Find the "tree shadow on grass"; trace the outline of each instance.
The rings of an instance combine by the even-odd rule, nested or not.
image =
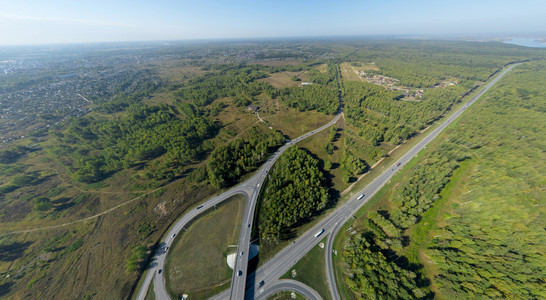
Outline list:
[[[26,242],[22,243],[17,242],[7,245],[0,245],[0,261],[9,262],[11,262],[17,259],[22,257],[25,251],[32,243],[33,242]]]
[[[15,284],[12,282],[6,282],[8,283],[0,284],[0,298],[1,298],[5,296],[10,293],[11,289],[11,287]]]

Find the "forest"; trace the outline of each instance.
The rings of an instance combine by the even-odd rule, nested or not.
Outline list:
[[[345,261],[350,272],[346,278],[347,286],[354,292],[364,298],[388,297],[401,298],[423,297],[421,292],[429,293],[429,282],[419,280],[414,284],[401,275],[397,268],[407,269],[412,278],[428,277],[439,298],[543,298],[546,293],[545,289],[540,287],[545,265],[544,254],[536,245],[544,241],[539,235],[543,210],[536,211],[539,181],[535,176],[541,166],[534,163],[539,160],[537,134],[543,130],[544,122],[529,124],[524,119],[544,120],[544,106],[539,100],[546,92],[538,83],[546,71],[543,64],[518,66],[505,83],[495,89],[452,129],[448,131],[443,141],[411,168],[398,185],[388,195],[388,210],[369,210],[363,231],[346,239]],[[452,184],[463,184],[466,192],[452,195],[442,192],[458,167],[466,160],[465,169],[472,172],[468,183],[456,182]],[[385,287],[386,282],[391,282],[391,288],[404,294],[385,296],[390,290]],[[427,213],[436,205],[443,205],[444,212],[433,211],[434,215]],[[378,261],[385,259],[397,266],[382,266]],[[417,261],[416,250],[424,251],[427,255]],[[395,279],[391,281],[375,280],[376,276]],[[410,294],[414,286],[419,287],[418,294]],[[434,266],[424,270],[424,265]],[[421,221],[427,215],[426,223]]]
[[[454,169],[458,166],[459,162],[467,158],[464,148],[447,142],[426,157],[422,163],[415,167],[392,193],[388,199],[391,204],[391,210],[372,210],[368,212],[364,231],[348,238],[344,258],[347,268],[352,271],[346,279],[348,287],[354,292],[367,299],[386,298],[398,298],[409,299],[425,297],[430,291],[426,280],[419,264],[409,262],[408,257],[398,254],[407,244],[407,239],[404,235],[406,229],[420,221],[422,216],[434,203],[439,197],[440,193],[448,182]]]
[[[454,194],[445,205],[447,216],[437,216],[441,221],[433,226],[434,236],[430,242],[420,245],[434,263],[438,271],[431,278],[445,298],[485,298],[538,299],[545,298],[544,278],[546,278],[546,263],[544,247],[546,240],[544,233],[544,193],[541,189],[544,185],[544,164],[538,162],[544,160],[544,145],[542,136],[546,129],[545,104],[546,91],[543,81],[546,76],[546,67],[543,61],[520,65],[515,68],[502,84],[485,97],[468,117],[461,120],[458,128],[450,133],[450,137],[458,143],[473,148],[475,164],[467,181],[462,183],[466,192],[460,195]]]
[[[261,237],[275,243],[278,239],[289,238],[291,227],[309,218],[324,209],[329,200],[329,192],[328,183],[318,160],[314,158],[306,151],[295,146],[291,146],[277,161],[265,186],[264,198],[261,203],[259,215],[259,228]]]
[[[310,85],[306,85],[301,87],[287,88],[282,88],[279,92],[281,99],[290,107],[295,108],[300,111],[305,111],[314,110],[331,115],[335,114],[339,108],[339,101],[337,91],[322,85],[314,84]]]
[[[263,127],[253,126],[245,136],[245,138],[239,138],[234,141],[222,146],[216,148],[208,159],[207,166],[210,183],[220,188],[228,187],[241,180],[241,176],[253,171],[259,167],[269,156],[274,151],[285,142],[285,138],[280,131],[264,129]]]
[[[155,180],[165,179],[170,180],[179,175],[184,165],[199,158],[204,152],[210,149],[205,141],[213,135],[216,126],[211,120],[198,115],[186,116],[180,116],[174,107],[166,105],[152,107],[141,105],[132,105],[127,108],[127,115],[109,120],[101,120],[90,116],[74,119],[70,122],[66,129],[55,132],[57,142],[51,151],[60,157],[68,158],[70,169],[75,180],[87,183],[97,182],[124,168],[129,168],[144,164],[160,156],[166,154],[162,164],[165,178],[154,176]]]

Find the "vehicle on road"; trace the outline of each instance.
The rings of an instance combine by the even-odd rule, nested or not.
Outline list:
[[[264,284],[265,283],[263,279],[262,281],[259,282],[259,287],[262,287]]]
[[[162,269],[159,269],[158,274],[161,274],[162,273]]]
[[[401,165],[401,162],[398,162],[396,165],[397,167]]]
[[[362,195],[358,196],[357,200],[359,200],[363,198],[364,196],[364,194],[360,194]]]
[[[240,269],[237,274],[237,276],[241,276],[243,273]]]
[[[315,237],[317,237],[321,235],[324,231],[324,229],[323,227],[320,231],[315,234]]]
[[[173,234],[172,237],[173,238],[177,235],[175,234]]]

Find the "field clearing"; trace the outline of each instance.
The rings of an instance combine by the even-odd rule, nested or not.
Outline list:
[[[294,65],[298,65],[302,63],[302,61],[300,60],[274,60],[270,61],[265,61],[255,62],[251,64],[270,66],[279,66]]]
[[[365,79],[360,78],[356,73],[354,67],[352,67],[349,63],[345,62],[340,64],[341,73],[343,80],[356,81],[362,81]]]
[[[294,81],[290,79],[294,76],[300,76],[305,71],[302,71],[298,72],[282,72],[274,73],[270,74],[270,76],[266,78],[260,79],[257,81],[261,81],[266,82],[270,84],[274,87],[277,88],[292,87],[296,87],[300,85],[301,81]]]
[[[207,71],[203,71],[201,67],[191,65],[191,60],[183,59],[176,59],[172,60],[164,61],[152,64],[158,67],[160,77],[165,79],[171,82],[182,82],[190,78],[194,77],[198,77],[204,75]]]
[[[192,299],[204,299],[229,287],[232,273],[226,262],[226,255],[236,251],[236,247],[230,247],[230,245],[237,245],[238,237],[245,204],[245,198],[238,194],[220,205],[214,210],[209,210],[190,225],[187,231],[178,235],[169,252],[165,269],[166,285],[169,292],[174,298],[183,293],[190,295]]]
[[[350,184],[343,181],[343,173],[340,166],[341,162],[340,160],[343,144],[343,138],[345,123],[343,118],[340,118],[336,124],[338,128],[335,140],[334,141],[334,151],[332,155],[330,155],[325,151],[324,146],[329,140],[330,133],[330,129],[325,130],[297,144],[302,148],[307,149],[323,161],[330,161],[332,165],[331,171],[325,171],[332,182],[332,188],[336,193],[340,193],[348,187]]]
[[[157,92],[153,94],[154,95],[149,98],[143,98],[142,103],[149,105],[157,105],[164,104],[173,105],[175,98],[172,91],[160,91],[162,92]]]
[[[316,67],[321,73],[326,73],[328,70],[328,64],[322,64]]]
[[[279,100],[279,107],[280,109],[278,113],[270,115],[261,115],[262,119],[266,120],[270,124],[272,128],[280,131],[292,139],[302,135],[319,127],[329,122],[335,116],[327,115],[314,111],[309,111],[301,112],[293,108],[288,107]]]

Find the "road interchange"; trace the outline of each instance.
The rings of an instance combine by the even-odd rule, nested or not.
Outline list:
[[[251,274],[247,273],[251,228],[259,192],[267,174],[275,162],[287,148],[296,143],[327,128],[337,122],[341,114],[341,109],[333,120],[319,128],[288,142],[274,153],[258,171],[255,175],[246,181],[217,196],[212,198],[197,208],[190,210],[175,223],[162,242],[163,247],[169,247],[176,234],[182,230],[187,223],[208,209],[236,194],[244,194],[247,200],[240,234],[235,266],[232,278],[231,289],[217,295],[211,299],[251,299],[262,298],[261,292],[268,290],[278,283],[278,279],[321,240],[330,233],[326,243],[327,269],[327,274],[333,299],[339,299],[339,295],[336,290],[332,264],[333,238],[339,229],[351,216],[386,184],[401,166],[408,162],[443,130],[457,118],[473,103],[478,99],[518,63],[506,68],[490,82],[477,94],[463,106],[456,111],[399,159],[352,198],[320,221],[313,227]],[[150,284],[153,279],[156,298],[161,299],[170,299],[166,291],[163,276],[159,271],[163,269],[167,252],[159,251],[154,257],[136,299],[144,299]],[[320,230],[324,230],[318,237],[314,235]]]

